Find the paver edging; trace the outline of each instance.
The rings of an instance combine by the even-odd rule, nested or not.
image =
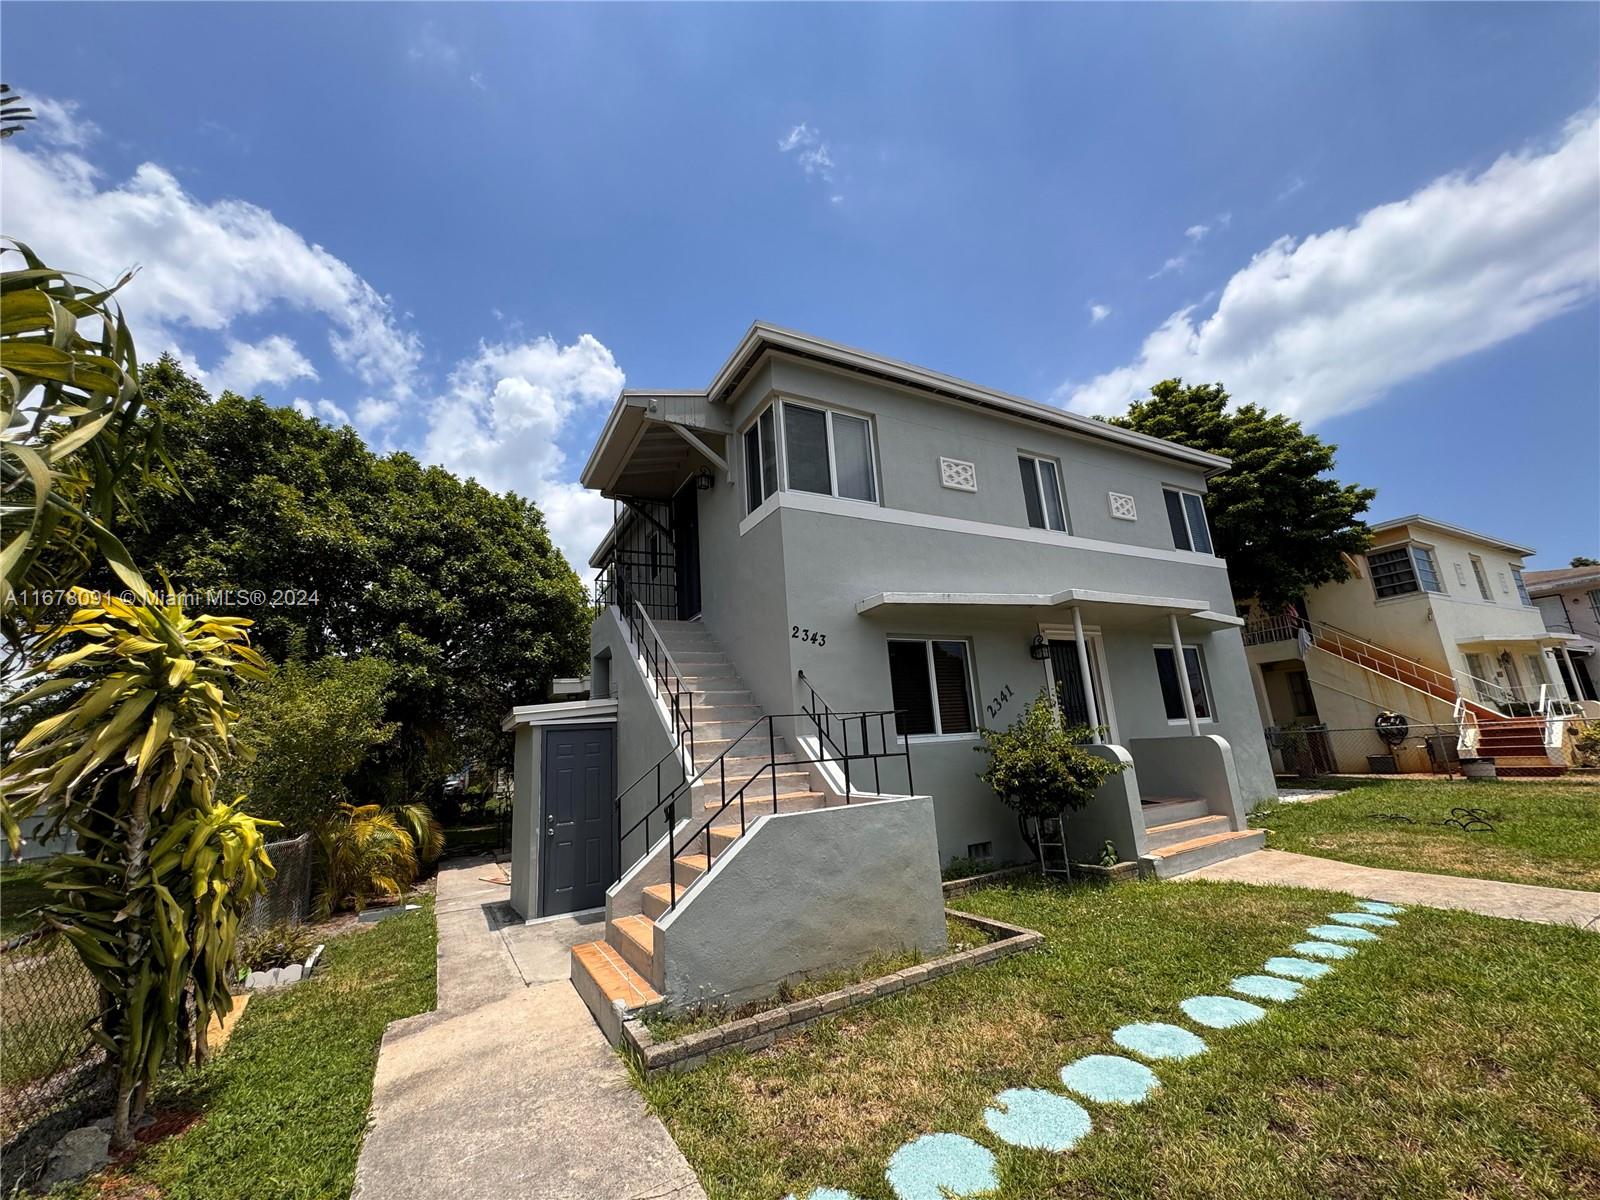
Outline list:
[[[946,916],[987,932],[994,939],[983,945],[955,951],[899,971],[688,1034],[658,1043],[637,1012],[622,1022],[622,1040],[637,1059],[646,1078],[663,1071],[688,1071],[705,1065],[712,1053],[735,1049],[751,1051],[766,1048],[782,1038],[794,1035],[821,1019],[964,969],[976,967],[1034,948],[1045,941],[1040,932],[982,916],[947,908]]]
[[[985,886],[1003,882],[1021,875],[1034,874],[1038,872],[1038,863],[1017,865],[979,875],[950,880],[942,883],[943,895],[948,899]]]

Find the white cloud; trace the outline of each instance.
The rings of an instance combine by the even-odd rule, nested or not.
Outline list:
[[[1148,276],[1147,279],[1157,279],[1169,273],[1180,272],[1187,266],[1190,256],[1188,251],[1167,259],[1159,269]]]
[[[59,101],[46,97],[34,97],[22,92],[22,103],[35,112],[36,120],[27,125],[23,137],[35,137],[62,147],[76,149],[84,147],[100,136],[100,129],[94,122],[78,115],[80,105],[73,101]]]
[[[1302,239],[1277,239],[1227,282],[1211,316],[1200,318],[1192,307],[1177,311],[1147,337],[1136,360],[1081,385],[1064,385],[1056,396],[1077,411],[1116,413],[1162,378],[1180,376],[1195,382],[1222,381],[1240,402],[1254,402],[1313,421],[1366,406],[1398,383],[1519,334],[1585,301],[1600,288],[1600,121],[1591,109],[1570,121],[1555,145],[1505,155],[1479,174],[1455,173],[1436,179],[1405,199],[1370,209],[1350,225]]]
[[[1191,240],[1197,242],[1203,239],[1210,231],[1210,226],[1202,223],[1193,225],[1185,230],[1185,236]]]
[[[797,161],[806,176],[819,178],[825,182],[833,182],[835,165],[826,142],[822,140],[820,134],[803,121],[777,142],[780,153],[786,154],[797,151]],[[832,201],[837,204],[843,197],[834,194]]]
[[[216,390],[228,389],[244,395],[251,395],[262,382],[280,385],[294,379],[318,377],[315,368],[299,351],[293,340],[283,335],[273,335],[253,344],[230,339],[226,356],[208,375],[208,383]]]
[[[1088,308],[1091,324],[1097,324],[1109,317],[1112,311],[1109,306],[1099,303],[1089,303]]]
[[[568,464],[556,441],[576,417],[606,410],[626,381],[610,350],[590,334],[584,334],[566,347],[546,336],[514,344],[482,344],[475,356],[460,363],[451,375],[447,392],[432,404],[435,415],[423,443],[422,458],[468,476],[496,491],[513,490],[532,499],[543,511],[553,539],[579,571],[611,521],[611,502],[563,477]]]
[[[239,200],[202,201],[188,192],[172,173],[147,162],[121,183],[106,184],[92,165],[68,148],[30,147],[12,138],[0,184],[8,231],[18,232],[46,261],[67,264],[91,278],[109,282],[133,265],[141,269],[125,295],[136,338],[147,356],[176,345],[188,329],[227,333],[234,320],[287,308],[326,317],[333,356],[364,384],[402,400],[411,398],[420,361],[419,339],[399,327],[389,301],[340,259],[276,220],[268,210]]]
[[[291,407],[303,416],[321,419],[325,423],[336,428],[346,425],[354,425],[345,409],[333,402],[326,399],[319,399],[313,402],[297,396],[291,403]]]
[[[1303,189],[1307,182],[1304,178],[1297,174],[1290,177],[1275,198],[1276,202],[1285,201]]]

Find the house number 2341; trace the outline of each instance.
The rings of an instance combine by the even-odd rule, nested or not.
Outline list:
[[[994,698],[985,705],[987,713],[990,719],[995,718],[1002,711],[1006,704],[1014,695],[1013,688],[1006,684]]]
[[[792,640],[798,640],[822,647],[826,645],[826,637],[825,633],[794,625],[791,634]]]

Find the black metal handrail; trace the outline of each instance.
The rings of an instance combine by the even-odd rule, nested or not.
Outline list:
[[[881,710],[846,712],[834,710],[817,691],[802,669],[798,673],[798,679],[806,688],[808,701],[802,703],[802,713],[809,717],[817,735],[819,754],[823,753],[825,747],[834,750],[835,759],[842,767],[845,797],[848,804],[852,793],[850,762],[859,759],[869,759],[873,764],[875,793],[882,792],[880,764],[884,758],[904,756],[906,765],[908,794],[914,791],[909,752],[909,740],[902,739],[905,749],[898,755],[889,755],[886,719],[891,716],[898,718],[902,710]],[[880,743],[884,750],[877,754],[870,753],[869,720],[876,717]],[[853,753],[850,749],[850,734],[858,726],[862,753]],[[833,736],[835,728],[839,734],[839,740]]]
[[[668,707],[674,746],[687,748],[691,764],[694,758],[693,693],[667,647],[639,594],[639,587],[622,552],[614,552],[595,584],[596,613],[608,606],[615,606],[647,668],[648,676],[658,696]]]

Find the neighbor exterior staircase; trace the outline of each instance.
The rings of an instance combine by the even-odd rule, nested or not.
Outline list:
[[[1265,831],[1257,829],[1234,830],[1228,816],[1212,813],[1205,799],[1186,797],[1156,797],[1144,799],[1141,806],[1146,828],[1146,850],[1141,859],[1141,870],[1164,879],[1261,849],[1265,843]]]
[[[687,819],[688,844],[679,847],[670,865],[669,880],[642,888],[636,912],[617,912],[608,900],[605,938],[573,947],[571,979],[609,1037],[619,1019],[616,1004],[632,1009],[660,1002],[664,970],[657,951],[656,921],[673,908],[761,813],[797,811],[824,807],[827,794],[814,789],[808,767],[797,762],[784,737],[771,735],[764,713],[722,649],[702,622],[661,620],[653,623],[692,698],[693,764],[705,776],[686,789],[690,810],[677,816],[680,823]],[[724,797],[734,797],[745,784],[746,823],[742,825],[737,802],[724,806]]]

